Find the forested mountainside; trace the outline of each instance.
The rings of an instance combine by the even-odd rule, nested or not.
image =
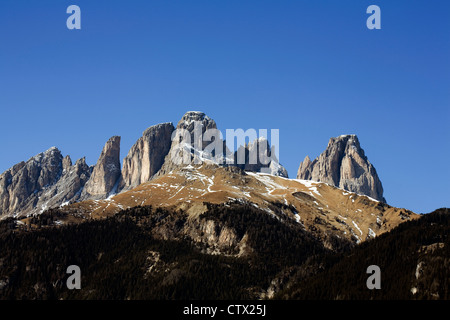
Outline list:
[[[448,299],[450,290],[449,278],[450,268],[449,240],[450,216],[448,209],[442,209],[414,220],[403,223],[391,231],[357,245],[347,240],[334,238],[333,249],[325,248],[322,241],[316,235],[290,219],[284,218],[280,209],[274,217],[253,205],[237,202],[232,204],[208,205],[208,210],[199,217],[201,224],[192,224],[181,209],[175,211],[148,206],[129,209],[107,218],[62,225],[58,223],[65,213],[56,209],[48,211],[31,219],[29,226],[21,225],[11,218],[0,222],[0,299],[216,299],[259,299],[263,298],[292,299]],[[366,267],[373,264],[379,265],[382,273],[380,290],[369,290],[366,286]],[[78,265],[81,270],[81,290],[69,290],[65,283],[69,276],[66,272],[68,265]]]
[[[446,300],[450,299],[450,209],[444,208],[422,216],[416,220],[404,222],[391,231],[358,245],[351,251],[331,255],[323,260],[324,268],[316,274],[310,277],[302,278],[300,273],[293,277],[290,286],[277,294],[277,298],[284,299],[379,299],[442,299]],[[381,273],[381,289],[367,290],[366,279],[370,276],[366,272],[368,265],[376,265],[380,267]]]
[[[209,207],[209,211],[201,219],[212,222],[205,224],[210,226],[189,237],[176,233],[187,223],[182,212],[172,212],[161,208],[141,207],[126,210],[112,217],[61,226],[55,225],[61,212],[53,210],[33,218],[32,224],[37,230],[27,231],[15,228],[15,222],[10,219],[1,222],[0,237],[0,279],[1,283],[0,296],[4,299],[254,299],[263,296],[271,281],[281,270],[301,264],[312,256],[327,251],[317,239],[294,223],[289,225],[250,205],[237,204],[227,207],[222,205]],[[82,290],[68,290],[66,286],[66,268],[70,265],[77,265],[81,268]],[[233,236],[237,242],[230,241]]]

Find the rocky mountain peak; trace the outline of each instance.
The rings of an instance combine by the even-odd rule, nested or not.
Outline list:
[[[241,153],[230,151],[227,147],[226,143],[217,127],[216,122],[204,113],[197,111],[189,111],[183,115],[176,128],[175,135],[172,136],[172,143],[163,165],[157,175],[160,176],[166,174],[171,171],[192,164],[213,163],[220,166],[236,166],[244,170],[258,172],[262,172],[287,177],[287,170],[278,163],[278,159],[274,159],[268,140],[264,137],[260,137],[244,146],[240,146]],[[267,160],[263,162],[258,156],[258,152],[261,148],[265,157],[262,157]],[[226,163],[227,158],[234,159],[234,164]],[[221,152],[215,149],[211,146],[221,147]],[[206,130],[210,130],[207,136],[204,136]],[[241,154],[238,162],[238,154]],[[243,155],[244,159],[240,159]]]
[[[39,200],[39,196],[43,191],[56,183],[61,176],[63,171],[63,156],[57,148],[53,147],[44,152],[40,153],[35,156],[30,158],[27,162],[22,162],[9,169],[0,175],[0,215],[11,214],[18,215],[25,211],[33,209]]]
[[[383,190],[381,182],[374,168],[365,155],[364,151],[361,147],[358,137],[354,134],[350,135],[343,135],[330,139],[326,150],[312,162],[307,156],[304,161],[300,164],[297,176],[298,179],[310,180],[327,183],[344,189],[353,192],[369,196],[379,201],[386,202],[383,196]]]
[[[28,186],[32,188],[27,189],[29,190],[40,190],[45,187],[53,184],[58,180],[62,173],[62,163],[63,157],[59,149],[55,147],[51,147],[51,148],[31,158],[26,164],[24,169],[27,173],[29,179],[29,183],[33,184]]]
[[[177,138],[181,138],[185,139],[183,130],[187,130],[190,134],[191,143],[193,147],[195,143],[195,139],[198,139],[197,146],[199,146],[202,151],[209,143],[202,140],[204,134],[206,130],[213,129],[217,129],[216,122],[204,113],[197,111],[188,111],[183,115],[181,119],[178,123],[176,128],[179,132]],[[173,147],[177,147],[179,140],[178,142],[175,138]],[[192,151],[195,153],[195,150]]]
[[[106,143],[88,181],[84,187],[82,199],[99,199],[105,197],[112,192],[121,174],[120,165],[120,144],[121,136],[112,136]]]
[[[360,143],[358,137],[354,134],[349,134],[347,135],[342,135],[338,137],[333,138],[330,138],[327,149],[331,149],[336,148],[339,150],[343,150],[344,153],[348,153],[352,152],[357,153],[363,156],[364,156],[364,150],[361,148]]]
[[[203,141],[203,135],[207,129],[217,129],[216,122],[204,113],[199,111],[189,111],[184,114],[171,134],[170,140],[168,144],[169,147],[162,164],[161,168],[156,175],[161,176],[175,169],[191,164],[198,155],[202,153],[203,149],[210,143]],[[198,150],[195,149],[196,146]]]
[[[146,137],[153,136],[160,130],[163,130],[169,128],[169,131],[171,128],[173,132],[174,127],[172,122],[164,122],[166,123],[162,123],[151,126],[144,131],[142,135],[142,136]]]
[[[176,128],[179,129],[186,129],[192,132],[193,131],[195,122],[200,122],[204,128],[203,132],[207,129],[213,128],[217,128],[215,121],[208,116],[204,113],[199,111],[187,111],[182,117],[178,123]]]

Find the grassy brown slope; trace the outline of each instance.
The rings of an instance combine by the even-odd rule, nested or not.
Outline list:
[[[174,171],[143,184],[131,190],[119,194],[106,200],[80,202],[61,208],[67,212],[77,213],[90,218],[98,218],[110,216],[124,209],[147,205],[184,210],[194,217],[205,211],[204,203],[221,204],[238,200],[252,202],[256,206],[273,215],[271,207],[274,203],[284,206],[284,213],[293,220],[297,221],[306,229],[317,234],[326,240],[331,234],[359,243],[390,230],[405,221],[418,218],[418,215],[408,210],[389,206],[365,196],[359,195],[322,183],[277,177],[265,174],[243,172],[236,168],[225,168],[205,165],[195,167],[191,166]]]

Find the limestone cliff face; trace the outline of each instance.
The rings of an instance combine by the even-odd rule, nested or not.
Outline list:
[[[60,205],[65,202],[75,201],[79,199],[81,191],[90,175],[90,169],[85,163],[84,158],[79,160],[73,166],[69,156],[63,157],[60,151],[57,148],[53,147],[31,158],[26,162],[20,162],[0,175],[0,217],[5,216],[39,213],[49,208]]]
[[[69,156],[66,156],[63,160],[63,171],[59,180],[42,193],[36,208],[39,212],[48,209],[75,202],[77,202],[80,198],[82,190],[86,183],[89,179],[91,174],[91,168],[86,163],[84,158],[78,159],[73,166]]]
[[[117,183],[121,173],[120,168],[120,142],[121,138],[118,136],[112,136],[106,143],[87,183],[86,184],[81,197],[83,199],[101,199],[107,197],[112,192]]]
[[[164,159],[169,151],[171,144],[171,136],[174,128],[172,123],[163,123],[151,127],[144,131],[143,135],[137,141],[130,149],[127,156],[124,158],[121,179],[119,185],[119,191],[128,190],[142,183],[150,180],[160,169],[164,163]]]
[[[17,215],[35,206],[39,200],[39,193],[49,186],[54,184],[58,180],[62,173],[62,162],[63,158],[60,151],[57,148],[53,147],[31,158],[26,162],[22,162],[14,166],[5,172],[0,177],[0,215],[10,214]]]
[[[353,192],[369,196],[379,201],[386,202],[383,196],[383,188],[380,180],[374,167],[369,161],[360,145],[359,141],[356,135],[343,135],[336,138],[331,138],[325,151],[319,157],[312,161],[307,156],[298,168],[297,179],[318,181],[327,183],[344,189]]]

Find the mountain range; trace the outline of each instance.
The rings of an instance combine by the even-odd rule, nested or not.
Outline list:
[[[216,122],[201,112],[190,111],[185,114],[175,127],[170,123],[163,123],[149,127],[131,148],[121,164],[120,159],[120,136],[113,136],[107,141],[95,165],[88,166],[84,158],[77,160],[74,165],[69,155],[63,157],[61,151],[53,147],[31,158],[27,161],[18,163],[0,175],[0,217],[15,216],[23,216],[41,213],[47,209],[85,200],[100,200],[133,188],[178,168],[185,167],[186,163],[180,165],[174,162],[180,144],[172,135],[178,130],[186,130],[193,136],[195,123],[201,124],[202,135],[209,129],[217,129]],[[359,194],[369,196],[378,201],[386,202],[383,196],[383,189],[375,169],[365,156],[356,135],[345,135],[337,138],[331,138],[327,148],[318,158],[311,162],[307,156],[301,164],[297,175],[298,179],[322,182]],[[212,158],[201,158],[200,162],[213,163],[221,167],[235,166],[246,172],[262,172],[287,178],[287,170],[271,155],[272,151],[266,138],[260,137],[234,151],[227,150],[226,141],[218,142],[224,144],[223,159],[232,158],[234,163],[213,161]],[[264,164],[258,159],[252,163],[249,158],[251,154],[256,154],[261,150],[270,157],[270,162]],[[207,145],[204,141],[199,151],[191,147],[189,163],[194,164]],[[238,163],[237,159],[242,148],[245,156],[244,163]]]
[[[296,178],[292,179],[277,158],[279,151],[264,137],[258,137],[232,149],[219,133],[216,122],[202,112],[191,111],[184,114],[176,126],[169,122],[153,125],[143,132],[121,163],[120,158],[120,136],[113,136],[107,141],[95,165],[89,166],[83,158],[74,162],[54,147],[12,167],[0,175],[0,242],[4,249],[0,254],[0,297],[8,299],[141,299],[184,299],[188,297],[222,299],[268,299],[273,298],[306,299],[308,291],[301,288],[311,288],[311,297],[328,299],[357,298],[348,284],[353,278],[339,278],[346,284],[345,291],[338,291],[339,283],[333,284],[333,294],[328,296],[318,293],[320,275],[328,279],[356,262],[358,273],[372,263],[367,259],[353,260],[352,255],[364,257],[366,245],[371,256],[373,249],[423,232],[425,238],[417,239],[418,246],[405,246],[389,253],[394,260],[414,252],[414,259],[409,259],[407,268],[440,275],[435,278],[406,275],[401,277],[396,268],[387,279],[405,279],[399,286],[402,298],[448,298],[448,268],[441,270],[436,265],[448,263],[448,209],[442,209],[430,219],[406,209],[390,206],[384,197],[382,184],[373,165],[369,162],[356,135],[342,135],[330,138],[327,148],[313,161],[307,156],[299,165]],[[88,290],[78,292],[68,291],[64,285],[66,264],[76,264],[83,268]],[[360,296],[383,299],[391,296],[366,292]],[[117,279],[114,288],[104,288],[105,279]],[[434,236],[427,231],[430,224],[437,225]],[[390,268],[383,257],[383,267]],[[52,262],[44,267],[43,260]]]

